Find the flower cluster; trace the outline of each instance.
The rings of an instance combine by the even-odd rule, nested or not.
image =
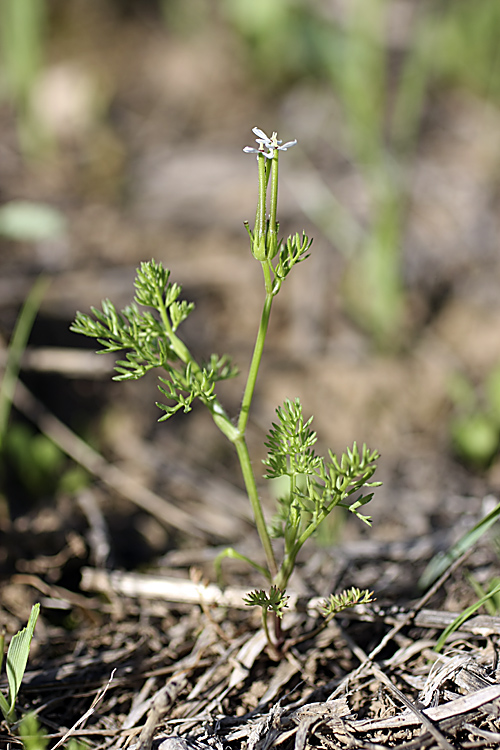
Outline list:
[[[242,149],[246,153],[253,153],[259,155],[263,155],[269,159],[273,159],[275,150],[287,151],[287,149],[297,144],[297,140],[290,141],[283,144],[282,140],[278,140],[276,131],[275,133],[274,131],[270,139],[261,129],[254,127],[251,131],[258,136],[255,141],[259,144],[258,148],[247,146]],[[265,152],[267,148],[269,152]]]

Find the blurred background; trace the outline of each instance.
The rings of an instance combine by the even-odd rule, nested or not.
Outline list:
[[[306,415],[314,414],[321,447],[340,452],[355,439],[379,450],[381,487],[373,504],[374,533],[384,540],[423,534],[478,511],[485,496],[500,490],[500,44],[500,3],[487,0],[137,0],[2,0],[0,7],[0,348],[3,366],[22,305],[41,273],[48,281],[21,364],[20,378],[46,409],[115,464],[175,504],[212,511],[222,493],[220,484],[206,497],[207,478],[217,477],[238,492],[242,482],[230,448],[201,409],[159,425],[155,377],[131,384],[111,383],[109,360],[86,357],[92,343],[68,332],[73,316],[108,297],[121,307],[131,302],[135,266],[142,260],[161,259],[196,307],[183,332],[197,356],[228,352],[244,372],[251,354],[263,295],[260,266],[252,259],[242,221],[254,219],[257,179],[255,159],[243,153],[256,126],[299,144],[281,157],[279,212],[282,234],[303,230],[315,238],[310,259],[294,271],[276,302],[250,426],[250,442],[257,465],[276,405],[300,396]],[[74,518],[73,496],[94,481],[46,436],[32,405],[23,404],[1,423],[2,523],[22,526],[24,515],[50,508]],[[169,529],[119,497],[104,497],[124,525],[133,513],[137,533],[159,554],[173,544]],[[220,397],[235,414],[241,397],[242,378],[224,384]]]

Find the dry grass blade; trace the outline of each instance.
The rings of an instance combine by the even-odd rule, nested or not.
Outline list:
[[[427,715],[411,701],[395,686],[384,672],[375,665],[372,665],[372,671],[378,678],[420,721],[427,730],[434,738],[440,747],[445,748],[445,750],[455,750],[455,746],[451,744],[433,723]]]
[[[454,746],[450,744],[441,732],[437,729],[429,718],[424,714],[422,710],[406,697],[403,692],[396,687],[385,673],[373,662],[370,666],[370,670],[376,677],[381,682],[388,688],[391,693],[395,696],[420,720],[423,725],[432,736],[436,740],[440,747],[446,750],[455,750]],[[363,650],[358,646],[344,633],[345,640],[352,648],[356,656],[360,659],[361,663],[366,663],[370,661],[369,657],[365,654]]]
[[[385,647],[403,627],[413,621],[416,615],[434,595],[444,583],[454,570],[458,568],[471,552],[469,548],[463,555],[454,562],[431,587],[422,598],[418,601],[417,605],[398,622],[393,627],[382,639],[355,671],[354,674],[348,676],[344,679],[330,696],[329,700],[338,697],[344,689],[347,682],[354,677],[359,675],[374,659]]]
[[[102,691],[93,700],[90,708],[83,715],[64,735],[53,747],[52,750],[56,750],[64,744],[70,736],[74,734],[79,727],[93,714],[97,705],[101,702],[112,682],[116,670],[114,669],[111,674],[107,683]]]
[[[155,730],[165,714],[174,703],[177,697],[186,684],[187,680],[185,675],[179,674],[174,676],[157,692],[152,701],[152,706],[138,740],[138,743],[134,746],[134,750],[150,750]]]
[[[500,699],[500,685],[493,685],[466,696],[462,696],[435,708],[424,709],[423,713],[433,722],[440,722],[451,719],[456,719],[473,712]],[[413,714],[406,714],[379,720],[363,720],[352,724],[356,732],[365,733],[380,729],[393,729],[414,726],[420,722],[420,718]]]

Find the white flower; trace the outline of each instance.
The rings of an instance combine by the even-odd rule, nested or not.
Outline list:
[[[258,155],[261,154],[270,159],[274,157],[274,151],[277,150],[285,151],[297,143],[297,139],[282,144],[282,140],[278,140],[276,131],[275,133],[274,131],[270,139],[262,130],[255,126],[251,131],[258,136],[255,141],[259,144],[258,148],[247,146],[242,149],[246,153],[254,153]],[[267,153],[265,149],[269,150]]]

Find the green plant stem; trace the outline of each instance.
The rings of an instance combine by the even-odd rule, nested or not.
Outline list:
[[[279,572],[274,581],[275,585],[284,590],[286,589],[290,577],[295,566],[296,557],[300,549],[301,545],[296,544],[290,552],[286,553],[281,565]]]
[[[297,529],[293,539],[286,546],[285,555],[277,576],[274,582],[277,587],[285,590],[289,579],[294,569],[297,555],[301,548],[307,540],[317,529],[323,521],[329,514],[337,502],[326,510],[322,510],[318,515],[315,520],[312,520],[299,536]]]
[[[274,156],[271,160],[271,184],[269,208],[268,246],[268,250],[267,257],[272,259],[276,254],[278,242],[277,239],[277,232],[278,228],[277,221],[278,182],[278,150],[275,150]]]
[[[271,640],[269,631],[268,622],[268,613],[265,607],[263,607],[262,610],[262,623],[268,644],[272,644],[272,640]]]
[[[280,647],[283,641],[282,631],[280,618],[273,612],[271,619],[272,619],[275,637],[275,641],[274,642],[270,635],[268,611],[264,607],[262,610],[262,623],[268,646],[268,653],[274,660],[279,661],[281,658]]]
[[[241,468],[247,491],[252,507],[259,536],[265,552],[270,578],[274,578],[277,573],[277,564],[265,521],[248,450],[245,435],[250,410],[262,357],[267,332],[269,323],[273,299],[271,274],[268,261],[264,260],[262,264],[266,291],[266,296],[248,375],[238,419],[237,427],[239,435],[233,442],[236,447]]]
[[[266,209],[267,176],[266,158],[262,155],[258,155],[258,176],[259,188],[258,203],[256,219],[256,232],[259,244],[265,239]]]
[[[194,359],[186,346],[177,336],[173,331],[171,323],[165,303],[162,290],[155,284],[155,288],[157,303],[157,307],[160,313],[161,319],[169,340],[176,355],[186,364],[190,361],[195,372],[200,372],[200,368]]]
[[[246,384],[238,419],[238,429],[241,434],[245,433],[249,415],[250,408],[253,397],[263,352],[270,316],[273,298],[272,293],[267,293],[263,309],[260,323]],[[267,269],[267,263],[262,263],[263,267]]]
[[[276,151],[270,168],[264,156],[258,157],[259,181],[259,196],[254,235],[257,239],[259,250],[264,250],[264,254],[258,253],[263,272],[266,295],[251,362],[248,374],[237,424],[239,436],[231,442],[235,444],[248,496],[250,500],[258,532],[266,557],[270,580],[274,579],[278,573],[278,567],[265,521],[245,437],[250,409],[254,394],[268,328],[274,294],[273,289],[271,257],[272,244],[266,247],[265,227],[266,209],[266,195],[269,176],[271,175],[270,221],[269,230],[273,232],[275,246],[277,229],[276,220],[278,181],[278,156]]]
[[[236,448],[247,492],[252,508],[258,533],[265,553],[269,574],[269,579],[272,580],[277,574],[277,564],[265,521],[253,471],[246,441],[244,435],[242,433],[236,440],[232,441]]]

